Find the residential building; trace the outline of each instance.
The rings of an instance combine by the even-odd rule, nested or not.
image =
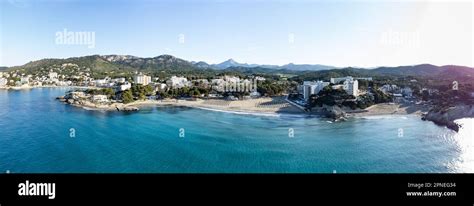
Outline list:
[[[330,84],[329,82],[317,81],[304,81],[303,84],[303,95],[305,100],[308,100],[310,96],[314,94],[318,94],[324,87],[329,85]]]
[[[343,89],[349,94],[354,96],[357,97],[359,93],[358,92],[358,80],[346,80],[343,85]]]
[[[118,90],[120,91],[124,91],[131,88],[131,84],[128,82],[126,82],[118,86]]]
[[[94,81],[96,86],[102,87],[100,86],[104,87],[111,86],[107,83],[109,83],[110,79],[109,77],[105,77],[104,79],[98,79]]]
[[[156,84],[155,85],[155,91],[165,91],[167,86],[166,84],[162,83],[158,83]]]
[[[384,85],[378,89],[385,93],[392,93],[398,90],[398,89],[397,85],[392,85],[386,84]]]
[[[29,78],[27,77],[22,77],[21,76],[20,81],[22,85],[27,84],[29,84]]]
[[[7,84],[8,80],[5,78],[0,78],[0,86],[5,86]]]
[[[179,77],[173,76],[165,83],[172,88],[181,88],[187,86],[188,86],[188,82],[187,78],[183,77]]]
[[[147,85],[151,83],[151,76],[149,76],[139,73],[141,74],[136,74],[133,79],[135,84]]]
[[[58,79],[58,73],[54,72],[50,72],[49,75],[49,79],[52,81],[54,81]]]
[[[108,100],[107,95],[93,95],[92,97],[92,101],[101,103],[103,102],[107,102]]]

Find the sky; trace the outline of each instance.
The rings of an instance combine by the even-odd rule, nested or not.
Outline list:
[[[132,55],[142,57],[152,57],[168,54],[190,61],[204,61],[208,63],[219,63],[230,58],[242,63],[269,64],[281,65],[289,63],[302,64],[319,64],[343,67],[349,66],[364,67],[411,65],[426,63],[437,65],[454,65],[473,66],[473,3],[469,1],[371,1],[271,0],[267,1],[255,0],[91,0],[0,0],[0,66],[14,66],[45,58],[65,58],[98,54],[102,55],[111,54]],[[90,41],[84,41],[78,37],[83,34],[88,35]]]

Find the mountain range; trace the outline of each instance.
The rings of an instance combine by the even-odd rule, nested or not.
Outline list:
[[[203,70],[208,71],[231,71],[245,73],[260,73],[267,74],[282,73],[299,75],[303,74],[314,73],[320,75],[335,76],[335,77],[343,75],[362,76],[394,75],[405,76],[430,76],[463,77],[474,78],[474,69],[470,67],[451,65],[441,66],[437,66],[429,64],[424,64],[408,66],[388,67],[380,67],[368,69],[362,68],[353,68],[349,67],[343,68],[332,67],[334,66],[303,64],[288,64],[280,66],[276,65],[264,65],[241,63],[231,59],[218,64],[211,64],[201,61],[197,62],[184,60],[170,55],[163,55],[145,58],[128,55],[90,55],[92,56],[75,57],[64,59],[44,59],[30,62],[24,65],[6,68],[1,68],[7,70],[19,69],[32,70],[56,66],[68,63],[76,64],[82,67],[90,68],[94,71],[105,71],[116,70],[164,72],[175,72]]]
[[[337,67],[323,65],[315,64],[314,65],[308,64],[295,64],[291,63],[284,65],[281,66],[277,65],[264,65],[254,64],[240,63],[236,61],[231,58],[221,63],[211,65],[207,64],[208,69],[209,68],[220,69],[226,69],[232,67],[244,67],[248,68],[257,67],[272,69],[286,69],[296,71],[315,71],[331,69],[336,69]],[[202,61],[199,66],[203,65]]]

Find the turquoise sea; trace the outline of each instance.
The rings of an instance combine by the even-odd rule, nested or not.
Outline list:
[[[320,118],[290,115],[270,116],[246,115],[179,107],[159,107],[151,106],[134,113],[91,111],[66,105],[54,99],[69,90],[65,88],[39,88],[25,91],[11,91],[0,90],[0,172],[25,173],[157,173],[165,172],[196,173],[283,173],[406,173],[410,172],[423,173],[457,173],[474,172],[474,119],[465,119],[458,121],[464,125],[459,133],[420,119],[420,117],[412,115],[400,116],[375,116],[364,118],[353,118],[343,122],[332,123]],[[294,136],[289,135],[293,130]]]

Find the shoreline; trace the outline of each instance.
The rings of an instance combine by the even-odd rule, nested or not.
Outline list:
[[[306,112],[286,102],[287,103],[282,102],[284,97],[265,97],[255,99],[230,101],[217,99],[207,100],[200,99],[194,100],[179,100],[175,99],[155,100],[150,100],[138,101],[127,104],[115,103],[104,109],[109,110],[116,110],[116,106],[123,108],[132,107],[141,108],[139,107],[156,106],[179,106],[202,109],[213,111],[240,114],[244,114],[266,116],[277,116],[281,115],[290,116],[321,116],[316,114]],[[353,117],[377,116],[392,115],[416,115],[421,117],[421,116],[430,109],[426,106],[412,105],[380,103],[362,110],[344,110],[346,113],[348,118]],[[96,109],[101,110],[101,108],[97,108]]]
[[[71,88],[88,89],[98,89],[98,87],[88,86],[58,86],[49,85],[45,86],[25,86],[13,87],[9,86],[5,87],[0,87],[0,90],[12,90],[16,91],[21,90],[28,90],[40,88]]]
[[[458,131],[460,126],[454,123],[455,118],[446,118],[440,119],[439,115],[432,115],[431,106],[427,105],[404,103],[384,103],[376,104],[364,109],[357,109],[353,110],[347,107],[329,106],[325,105],[309,112],[301,108],[296,106],[287,100],[286,96],[268,97],[263,97],[252,99],[230,101],[222,99],[173,99],[151,100],[140,100],[126,104],[116,102],[103,104],[99,104],[85,100],[79,100],[65,99],[64,96],[56,98],[64,103],[87,110],[98,111],[120,111],[125,112],[138,111],[141,107],[152,106],[180,106],[208,110],[218,112],[223,112],[244,115],[267,116],[279,117],[279,116],[310,117],[325,117],[331,119],[335,122],[341,120],[346,120],[349,118],[356,118],[376,116],[411,115],[416,115],[422,120],[429,120],[441,126],[445,126],[449,129]],[[59,87],[66,88],[92,88],[90,87],[64,86],[52,86],[55,88]],[[473,116],[472,114],[467,116]]]
[[[152,100],[138,101],[124,105],[126,107],[130,106],[141,107],[153,105],[156,106],[180,106],[223,112],[227,112],[241,114],[255,114],[257,115],[276,116],[283,114],[298,115],[305,115],[305,113],[299,109],[291,105],[284,100],[284,96],[279,97],[267,97],[245,100],[240,100],[230,101],[219,99],[207,99],[185,100],[170,99],[158,100]]]
[[[183,100],[175,99],[153,100],[148,100],[136,101],[128,104],[118,103],[114,103],[107,105],[99,105],[88,102],[81,104],[70,104],[86,110],[101,111],[138,111],[141,107],[157,106],[184,107],[242,115],[264,116],[271,117],[314,117],[331,119],[330,117],[315,113],[306,112],[285,101],[284,95],[279,97],[265,97],[253,99],[229,101],[220,99],[205,99]],[[346,108],[341,108],[345,115],[341,118],[332,119],[331,122],[336,122],[350,118],[387,117],[401,117],[410,115],[414,115],[420,118],[420,120],[426,120],[426,117],[430,110],[430,107],[425,105],[386,103],[380,103],[369,107],[365,109],[353,110]],[[427,119],[440,126],[444,126],[452,130],[459,131],[459,126],[452,126],[453,120],[445,121],[435,121]]]
[[[276,97],[262,97],[254,99],[229,101],[221,99],[198,99],[194,100],[176,99],[150,100],[141,100],[126,104],[120,103],[114,103],[107,105],[88,103],[84,105],[80,104],[70,104],[70,105],[88,110],[109,111],[134,111],[141,107],[153,105],[156,106],[183,106],[193,108],[204,109],[214,111],[241,114],[272,116],[286,115],[307,116],[319,116],[316,114],[306,112],[292,104],[286,101],[285,95]],[[382,115],[408,115],[412,114],[422,116],[429,111],[429,107],[420,105],[407,104],[379,103],[364,109],[352,110],[348,108],[342,108],[348,118],[353,117],[375,116]],[[32,87],[24,87],[20,89],[6,88],[4,87],[0,89],[13,90],[17,90],[41,88],[82,88],[80,89],[95,88],[88,86],[34,86]]]
[[[348,115],[348,117],[362,117],[366,116],[389,115],[416,115],[421,117],[424,114],[429,111],[430,108],[428,106],[409,104],[401,104],[393,103],[395,104],[387,103],[380,103],[371,106],[365,109],[361,112],[357,111],[345,111]]]

